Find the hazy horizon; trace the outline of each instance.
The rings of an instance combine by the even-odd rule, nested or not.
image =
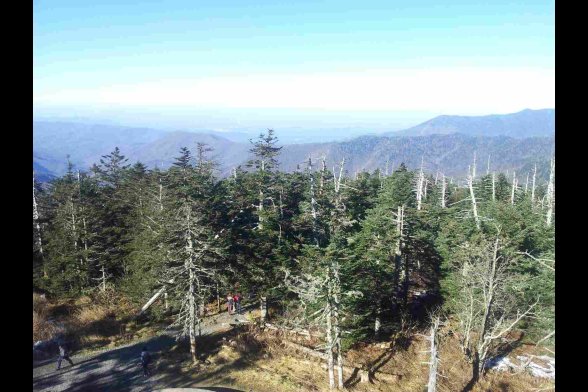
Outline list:
[[[95,119],[125,125],[183,129],[208,128],[223,131],[252,128],[288,128],[319,129],[369,128],[373,133],[405,129],[439,115],[479,115],[513,113],[526,109],[555,108],[554,1],[536,1],[519,4],[499,0],[488,4],[454,1],[441,5],[429,0],[416,1],[401,7],[390,1],[337,1],[281,3],[262,1],[228,1],[208,4],[177,0],[163,4],[143,1],[105,1],[92,5],[73,1],[57,0],[50,3],[33,1],[33,116]]]

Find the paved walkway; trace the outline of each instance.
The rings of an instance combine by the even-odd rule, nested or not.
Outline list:
[[[139,360],[142,347],[146,345],[156,361],[158,354],[170,349],[175,344],[174,331],[168,331],[162,333],[158,336],[138,341],[111,349],[84,355],[75,355],[71,357],[75,366],[70,366],[68,362],[63,361],[61,370],[56,371],[56,359],[33,362],[33,390],[40,392],[57,392],[61,391],[78,392],[110,391],[115,392],[145,392],[159,389],[177,387],[188,387],[192,385],[179,385],[187,381],[179,379],[175,380],[168,374],[155,374],[147,379],[143,377]],[[245,315],[233,315],[229,316],[226,312],[204,319],[201,334],[205,335],[230,329],[232,324],[245,321],[249,311],[244,309]],[[231,391],[231,389],[216,387],[212,388],[198,387],[205,390],[216,391]]]

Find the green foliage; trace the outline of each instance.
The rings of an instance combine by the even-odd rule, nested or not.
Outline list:
[[[138,303],[143,303],[168,281],[169,273],[184,265],[187,255],[185,233],[189,224],[194,234],[194,242],[204,254],[198,265],[209,272],[201,276],[206,301],[235,290],[269,296],[270,303],[285,315],[311,315],[326,303],[329,282],[337,275],[344,346],[395,332],[402,316],[425,322],[426,310],[442,302],[451,316],[456,311],[454,298],[460,297],[460,260],[464,259],[462,244],[477,243],[500,233],[506,244],[505,253],[518,259],[510,268],[510,290],[526,303],[538,297],[537,317],[521,324],[535,341],[554,330],[555,231],[545,224],[546,205],[540,205],[546,191],[545,183],[538,180],[534,202],[529,189],[520,184],[511,203],[512,179],[500,172],[494,175],[494,198],[492,190],[492,174],[484,175],[473,183],[482,227],[478,230],[472,216],[469,189],[446,178],[446,208],[441,208],[441,175],[427,177],[427,193],[420,210],[416,210],[416,174],[402,164],[387,177],[378,172],[357,174],[354,178],[343,177],[338,187],[335,174],[320,165],[290,173],[278,172],[279,145],[272,129],[251,144],[251,158],[246,168],[236,167],[228,178],[215,178],[216,164],[207,158],[210,148],[201,144],[193,151],[183,147],[171,168],[151,170],[139,162],[131,166],[118,148],[103,157],[90,173],[76,173],[73,168],[45,188],[35,185],[44,250],[42,257],[33,231],[33,280],[35,287],[46,289],[58,296],[75,296],[100,286],[103,266],[108,281]],[[316,284],[317,292],[327,295],[302,304],[300,294],[286,287],[283,271],[309,284]],[[398,230],[399,208],[403,211],[402,240]],[[175,310],[182,300],[169,298]],[[380,324],[380,336],[375,336],[376,317]]]

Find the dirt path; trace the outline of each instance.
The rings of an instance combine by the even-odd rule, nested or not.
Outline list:
[[[101,391],[139,392],[165,388],[189,387],[190,380],[185,380],[180,377],[175,379],[162,371],[158,371],[148,378],[143,377],[139,360],[142,347],[147,345],[156,363],[161,353],[170,349],[175,344],[174,331],[169,331],[149,339],[140,340],[124,346],[120,346],[113,349],[85,355],[75,355],[71,357],[75,366],[70,366],[68,362],[63,361],[61,370],[56,371],[56,359],[33,362],[33,390],[40,392],[53,392],[64,391],[73,392],[84,391],[88,392]],[[243,315],[233,315],[229,316],[226,312],[204,319],[201,334],[206,335],[231,329],[231,323],[244,322],[250,310],[246,309]]]

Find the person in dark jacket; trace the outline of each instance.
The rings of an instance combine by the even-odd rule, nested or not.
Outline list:
[[[69,354],[69,349],[68,345],[64,342],[62,341],[58,341],[59,356],[58,357],[57,370],[59,370],[61,366],[62,360],[64,360],[68,361],[71,365],[72,366],[74,365],[72,360],[70,359]]]
[[[148,367],[151,361],[151,357],[148,351],[147,352],[147,347],[143,347],[143,349],[141,353],[141,363],[143,370],[143,375],[146,377],[151,375],[151,373]]]

